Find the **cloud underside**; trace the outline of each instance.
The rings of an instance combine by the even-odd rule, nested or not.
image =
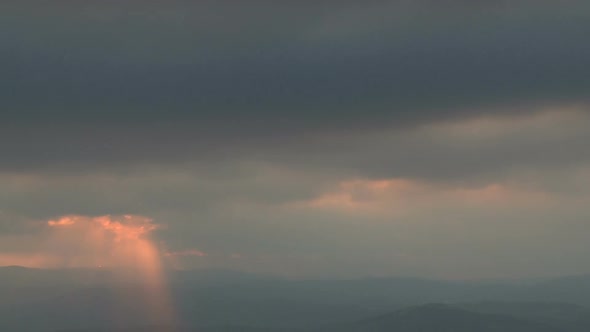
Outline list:
[[[191,121],[196,128],[226,135],[297,134],[307,130],[343,130],[384,125],[400,126],[450,117],[462,117],[491,107],[585,100],[588,87],[586,72],[590,49],[585,42],[587,4],[578,1],[570,6],[533,5],[493,6],[488,10],[452,8],[443,10],[436,6],[414,6],[394,1],[356,6],[349,4],[281,4],[255,3],[247,5],[205,3],[193,5],[174,3],[152,7],[148,6],[83,3],[65,5],[58,2],[46,9],[15,5],[7,7],[4,46],[1,62],[5,65],[2,105],[13,121],[65,122],[111,121],[126,122]]]
[[[39,266],[51,253],[77,267],[93,261],[91,256],[65,259],[77,242],[62,242],[65,256],[55,255],[55,242],[47,242],[61,226],[68,228],[70,219],[52,218],[48,228],[47,217],[74,213],[82,215],[119,214],[128,213],[148,215],[164,226],[149,233],[161,246],[160,257],[172,268],[228,268],[298,277],[319,276],[413,275],[457,278],[535,276],[587,272],[582,262],[588,250],[587,227],[590,163],[582,161],[539,168],[528,165],[482,175],[455,178],[369,177],[347,173],[334,173],[332,169],[319,167],[291,167],[283,164],[229,161],[213,167],[160,167],[123,172],[47,173],[43,174],[11,173],[0,176],[4,206],[2,212],[1,258],[25,265]],[[478,130],[475,134],[453,130],[453,135],[474,135],[485,141],[496,134],[493,124],[488,130]],[[528,118],[524,122],[548,134],[542,125],[545,120]],[[515,131],[522,135],[522,125],[512,122]],[[48,248],[35,247],[40,242],[50,244]],[[73,232],[73,239],[79,241],[79,233]],[[501,134],[508,134],[505,123]],[[109,233],[113,242],[116,234]]]
[[[550,1],[442,1],[405,1],[371,2],[361,5],[348,2],[281,3],[185,2],[31,1],[4,1],[0,6],[1,65],[0,98],[0,265],[11,262],[34,266],[88,266],[106,262],[121,240],[113,230],[135,232],[140,223],[162,262],[175,268],[218,267],[291,275],[413,275],[449,277],[549,275],[590,271],[582,263],[590,242],[584,231],[590,216],[588,182],[590,171],[589,48],[587,38],[590,7],[582,1],[568,1],[566,5]],[[79,234],[100,234],[107,245],[77,258],[65,255],[77,246]],[[111,220],[108,228],[93,215],[148,216],[166,227],[152,229],[154,223]],[[71,234],[57,242],[56,233]]]
[[[20,170],[30,168],[91,168],[165,162],[177,163],[239,155],[276,155],[278,150],[293,154],[306,149],[322,154],[320,140],[328,137],[348,143],[360,136],[380,132],[398,132],[438,122],[464,121],[480,117],[526,115],[541,110],[577,107],[587,104],[589,49],[585,34],[589,25],[587,3],[571,0],[567,6],[553,3],[523,1],[468,4],[460,1],[447,1],[443,7],[430,1],[413,2],[403,1],[375,2],[364,4],[321,2],[312,4],[251,2],[247,5],[230,2],[171,2],[166,4],[127,2],[123,4],[96,1],[36,3],[32,1],[8,3],[3,6],[3,76],[0,86],[0,106],[4,113],[0,128],[0,170]]]

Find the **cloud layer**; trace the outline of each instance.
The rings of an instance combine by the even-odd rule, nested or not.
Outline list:
[[[0,264],[63,266],[127,265],[133,255],[123,243],[149,243],[151,253],[176,268],[217,267],[298,276],[414,275],[452,277],[552,275],[590,271],[583,263],[590,241],[582,230],[587,227],[590,121],[588,97],[590,7],[585,1],[371,1],[367,2],[171,1],[17,0],[0,3],[1,72],[0,94]],[[160,227],[140,216],[151,216]],[[89,217],[114,214],[122,217]]]
[[[8,2],[3,5],[3,48],[1,62],[5,68],[1,99],[5,115],[2,126],[2,167],[10,169],[45,165],[112,163],[196,159],[215,150],[240,150],[321,135],[346,135],[491,114],[510,114],[533,111],[544,106],[587,102],[587,60],[590,56],[585,33],[588,27],[587,4],[579,0],[565,3],[524,1],[469,4],[450,0],[444,7],[427,0],[416,3],[405,1],[371,2],[361,6],[349,2],[275,3],[260,1],[238,4],[233,2],[157,3],[79,1],[74,3],[62,0],[49,2]]]

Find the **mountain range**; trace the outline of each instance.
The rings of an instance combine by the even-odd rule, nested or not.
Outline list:
[[[350,332],[367,331],[427,332],[431,331],[518,332],[575,332],[590,331],[590,277],[581,276],[539,281],[447,281],[412,278],[370,278],[351,280],[293,280],[219,270],[170,271],[168,275],[170,295],[179,324],[170,327],[142,310],[142,289],[130,280],[118,280],[111,271],[86,269],[50,270],[5,267],[0,270],[0,330],[26,332],[194,332],[220,332],[241,331],[245,332],[334,331]],[[112,322],[115,314],[118,318],[117,325]],[[120,305],[123,297],[125,305]]]

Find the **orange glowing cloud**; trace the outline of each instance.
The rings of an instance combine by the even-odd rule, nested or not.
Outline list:
[[[506,184],[494,183],[476,187],[465,187],[435,184],[399,178],[375,180],[358,179],[343,181],[337,184],[335,188],[307,201],[298,202],[288,206],[292,208],[322,210],[351,213],[386,215],[403,215],[438,206],[457,206],[488,207],[541,206],[551,201],[551,197],[548,193],[517,188]]]
[[[122,307],[120,311],[113,307],[114,312],[125,312],[124,307],[132,306],[142,308],[150,319],[159,324],[170,326],[178,323],[167,286],[162,259],[166,256],[155,243],[152,238],[154,231],[161,227],[146,216],[128,215],[114,216],[110,215],[98,216],[68,215],[49,220],[45,224],[46,230],[35,237],[36,248],[28,248],[28,252],[22,253],[14,252],[6,253],[0,252],[0,265],[16,265],[41,268],[98,268],[111,270],[110,279],[104,281],[124,282],[133,285],[128,294],[121,291],[121,299],[117,301]],[[191,250],[181,254],[205,254],[198,251]],[[113,317],[114,322],[118,319],[123,317]]]
[[[109,215],[93,217],[89,216],[71,215],[62,217],[46,222],[52,231],[47,242],[47,249],[54,253],[63,266],[91,266],[105,268],[112,268],[118,272],[118,276],[126,280],[131,281],[142,289],[142,303],[145,307],[146,314],[163,324],[175,324],[175,316],[165,279],[162,261],[162,254],[151,238],[151,233],[159,227],[150,218],[134,215],[111,216]],[[134,305],[136,295],[128,295],[121,299],[121,305]]]
[[[95,217],[76,215],[70,215],[47,221],[47,224],[51,230],[45,242],[46,246],[45,251],[54,254],[62,267],[94,267],[98,266],[105,267],[138,269],[145,268],[146,262],[136,259],[142,254],[141,250],[147,250],[144,244],[149,243],[154,255],[159,257],[160,253],[154,246],[150,238],[150,233],[159,227],[146,217],[133,215],[113,216],[108,215]]]
[[[48,226],[53,227],[67,227],[76,225],[88,229],[101,230],[114,236],[116,241],[138,239],[149,234],[149,233],[160,227],[153,223],[152,220],[146,217],[134,215],[112,216],[108,215],[104,216],[92,217],[73,215],[60,217],[56,220],[51,220],[47,222]]]
[[[73,225],[76,222],[74,218],[70,217],[63,217],[58,220],[52,220],[48,221],[48,225],[52,227],[60,227]]]

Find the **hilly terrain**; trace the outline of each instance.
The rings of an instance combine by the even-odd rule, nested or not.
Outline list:
[[[590,332],[590,313],[586,307],[590,302],[589,277],[580,276],[541,281],[445,281],[410,278],[370,278],[350,280],[295,280],[218,270],[169,271],[169,292],[179,324],[173,327],[162,327],[162,322],[142,309],[142,289],[131,280],[120,281],[110,271],[81,269],[59,270],[29,269],[18,267],[0,268],[0,331],[37,332],[69,331],[73,332],[118,331],[184,331],[218,332],[229,331],[423,331],[504,331],[537,331]]]

